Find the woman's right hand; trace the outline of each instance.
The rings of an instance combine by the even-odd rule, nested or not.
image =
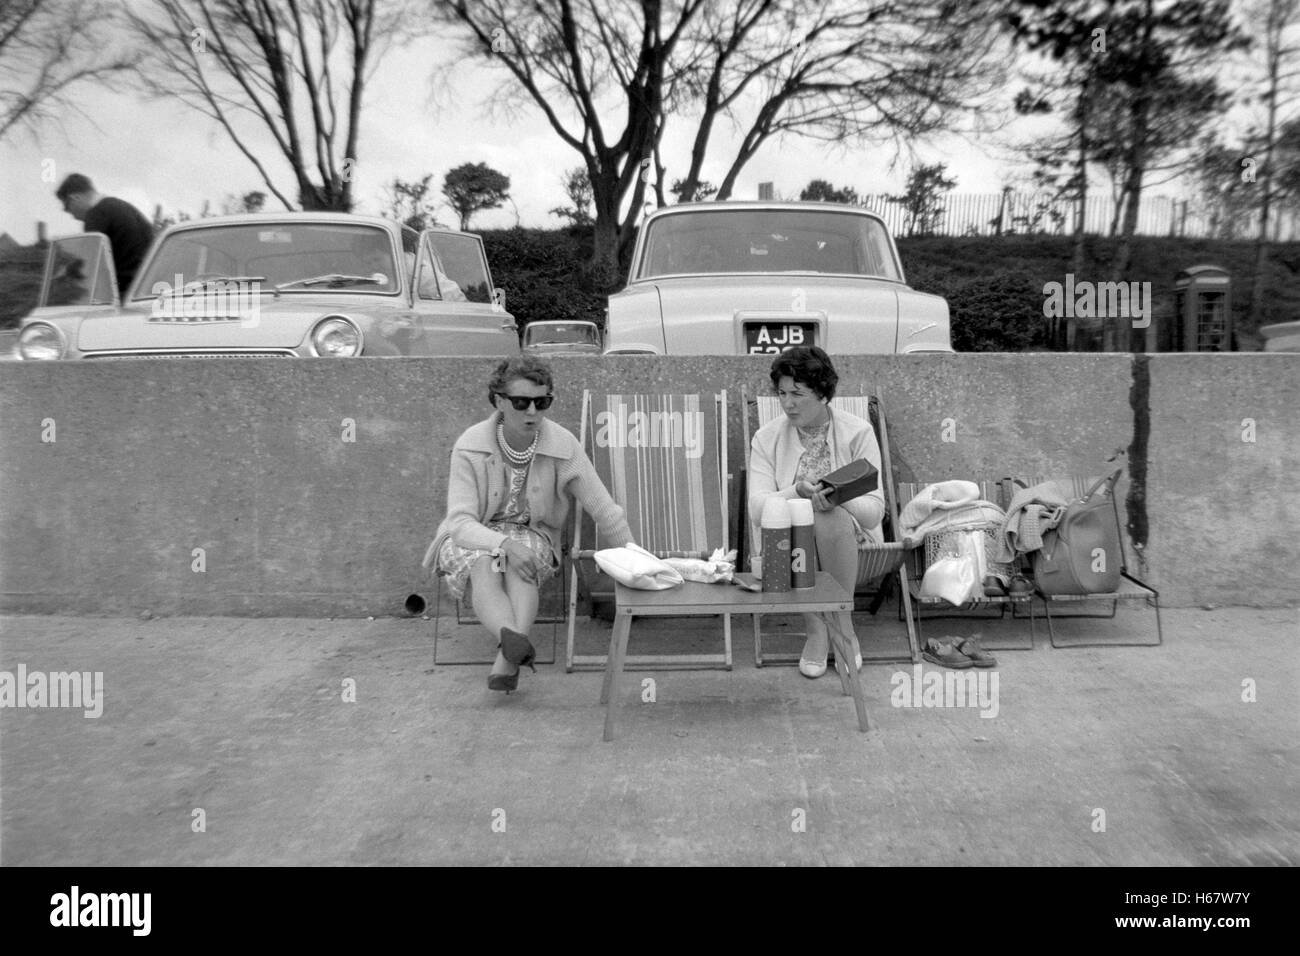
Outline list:
[[[502,547],[507,566],[517,569],[521,577],[525,580],[535,583],[541,570],[541,562],[531,549],[521,542],[510,538]]]

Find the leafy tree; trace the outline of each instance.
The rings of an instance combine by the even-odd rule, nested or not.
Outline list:
[[[1073,118],[1079,133],[1081,173],[1090,158],[1102,163],[1113,176],[1122,210],[1120,239],[1111,270],[1113,280],[1127,279],[1145,179],[1152,171],[1185,169],[1192,161],[1185,149],[1206,119],[1226,108],[1227,96],[1217,83],[1223,54],[1242,48],[1246,40],[1231,18],[1227,0],[1107,0],[1102,4],[1084,0],[1018,0],[1006,19],[1016,38],[1066,66],[1069,79],[1080,86],[1079,106]],[[1129,329],[1109,320],[1104,330],[1107,349],[1125,348]]]
[[[240,196],[228,195],[221,205],[221,214],[225,215],[255,213],[263,211],[267,196],[263,191],[251,191]]]
[[[802,190],[799,197],[801,201],[816,201],[852,204],[856,205],[861,202],[855,188],[847,186],[837,190],[826,180],[814,179]]]
[[[1200,156],[1194,175],[1197,204],[1208,217],[1210,237],[1230,240],[1240,238],[1254,213],[1257,199],[1249,183],[1242,181],[1241,159],[1251,153],[1248,146],[1231,147],[1219,141],[1214,133],[1208,132],[1201,138],[1199,151]]]
[[[904,231],[907,236],[928,236],[936,233],[940,219],[945,211],[944,195],[955,186],[956,180],[945,176],[946,163],[916,166],[909,175],[906,190],[903,194],[888,197],[889,201],[903,206],[906,214]]]
[[[1042,293],[1022,272],[1001,271],[971,278],[958,286],[950,296],[953,348],[959,352],[1013,352],[1042,349],[1046,343],[1046,322],[1042,313]]]
[[[1253,84],[1264,107],[1263,125],[1256,137],[1258,141],[1257,160],[1259,167],[1257,197],[1259,216],[1249,315],[1252,324],[1259,324],[1263,313],[1267,290],[1270,215],[1275,205],[1287,197],[1288,191],[1282,177],[1275,176],[1279,154],[1285,154],[1289,135],[1294,150],[1294,138],[1300,125],[1300,31],[1300,0],[1257,0],[1247,6],[1246,15],[1253,23],[1262,24],[1263,32],[1258,48],[1263,55],[1257,80]]]
[[[697,181],[693,188],[689,187],[685,180],[676,178],[669,189],[674,195],[677,203],[704,201],[718,192],[718,186],[704,180]]]
[[[551,215],[568,218],[572,226],[589,226],[593,222],[590,210],[592,199],[592,189],[585,167],[577,166],[568,170],[561,179],[561,184],[571,205],[567,207],[556,207],[550,210]]]
[[[440,225],[436,218],[434,206],[429,196],[433,174],[429,173],[419,180],[408,182],[396,177],[392,181],[386,188],[388,203],[387,216],[417,231]]]
[[[113,5],[99,0],[3,0],[0,4],[0,140],[16,126],[25,125],[32,131],[43,121],[62,116],[76,107],[73,92],[91,83],[114,90],[121,75],[135,66],[136,54],[119,54],[103,44],[101,35],[114,24]]]
[[[509,198],[510,178],[483,163],[472,164],[466,163],[449,171],[445,177],[442,190],[451,208],[457,212],[462,230],[468,229],[471,218],[477,211],[499,207]]]

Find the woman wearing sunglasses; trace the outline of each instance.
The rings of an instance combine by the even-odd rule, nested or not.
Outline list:
[[[532,666],[535,654],[528,636],[537,613],[539,588],[558,570],[559,543],[572,498],[578,500],[610,541],[633,542],[622,508],[613,501],[573,433],[546,418],[554,397],[551,367],[537,357],[521,355],[501,361],[488,384],[488,397],[494,414],[463,432],[452,448],[447,511],[432,549],[455,597],[463,598],[467,583],[472,583],[477,615],[499,645],[488,683],[490,690],[515,691],[521,665]]]

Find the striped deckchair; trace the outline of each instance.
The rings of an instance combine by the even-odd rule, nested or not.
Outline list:
[[[890,509],[894,486],[890,442],[881,393],[862,396],[838,396],[832,400],[832,407],[870,421],[874,427],[881,452],[882,468],[881,480],[886,500],[885,542],[859,553],[859,568],[855,594],[872,594],[873,598],[867,609],[874,616],[888,593],[888,576],[897,570],[901,589],[906,592],[908,585],[903,546],[894,537],[897,515],[897,505]],[[742,393],[744,426],[747,444],[757,429],[782,414],[779,402],[775,395],[758,395],[748,399]],[[900,611],[906,611],[909,652],[905,655],[873,655],[865,645],[862,650],[865,662],[918,662],[920,658],[919,646],[911,617],[911,608],[900,600]],[[760,617],[754,616],[755,657],[757,666],[768,664],[797,664],[799,653],[763,654]],[[740,520],[749,531],[750,540],[756,540],[757,531],[748,520],[746,495],[741,493]]]
[[[728,547],[726,460],[726,395],[595,394],[584,392],[580,436],[584,448],[614,499],[624,507],[636,543],[661,557],[708,557],[715,549]],[[565,670],[604,668],[607,656],[574,654],[579,575],[586,581],[594,599],[612,598],[613,586],[590,559],[595,550],[624,543],[600,541],[594,524],[578,507],[575,511],[570,559],[574,564],[570,585]],[[665,654],[628,656],[624,665],[632,669],[665,668],[731,667],[730,615],[724,615],[724,650],[717,654]],[[595,546],[583,550],[584,539]]]
[[[1044,601],[1050,642],[1054,648],[1118,646],[1158,646],[1163,639],[1158,592],[1131,573],[1127,564],[1123,527],[1120,517],[1117,494],[1112,494],[1112,509],[1119,532],[1120,552],[1120,581],[1116,592],[1087,595],[1039,595]],[[1128,642],[1120,641],[1073,641],[1058,643],[1053,620],[1094,618],[1113,619],[1121,602],[1141,602],[1155,611],[1157,629],[1155,641]],[[1017,477],[1003,480],[1007,499],[1020,487],[1030,487],[1051,482],[1066,501],[1073,501],[1086,495],[1099,481],[1099,476],[1073,476],[1062,479],[1035,477]],[[1108,604],[1110,611],[1088,611],[1083,609]],[[1078,609],[1073,613],[1060,613],[1063,608]],[[1054,615],[1053,607],[1059,608]]]

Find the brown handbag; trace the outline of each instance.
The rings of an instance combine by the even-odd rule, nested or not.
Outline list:
[[[1033,553],[1033,567],[1036,587],[1045,595],[1083,595],[1115,592],[1119,585],[1122,559],[1119,529],[1113,500],[1114,486],[1121,473],[1118,469],[1110,476],[1099,479],[1083,497],[1070,503],[1056,528],[1043,533],[1043,548]]]

